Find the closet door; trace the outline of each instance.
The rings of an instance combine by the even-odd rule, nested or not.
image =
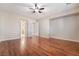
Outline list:
[[[21,51],[23,52],[25,48],[28,48],[27,41],[28,40],[27,37],[28,32],[27,34],[28,26],[27,28],[28,25],[27,20],[21,20],[21,42],[20,40],[21,44],[20,47],[21,45]]]
[[[27,22],[25,20],[21,20],[21,39],[22,41],[26,39],[27,35]]]

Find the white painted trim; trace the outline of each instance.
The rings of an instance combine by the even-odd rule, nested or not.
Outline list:
[[[51,36],[51,37],[43,35],[39,36],[41,37],[48,38],[54,38],[64,40],[70,41],[79,42],[79,41],[66,38],[55,36]],[[11,40],[19,39],[21,37],[15,37],[17,38],[13,38],[1,39],[0,42],[4,41]],[[30,36],[28,37],[33,37],[31,36]]]
[[[49,36],[45,35],[40,35],[40,37],[49,38]]]
[[[19,39],[21,37],[14,37],[16,38],[11,38],[1,39],[0,42],[4,41],[11,40]]]
[[[79,41],[78,41],[74,39],[74,40],[66,38],[56,36],[52,36],[49,38],[54,38],[62,40],[72,41],[75,42],[79,42]]]

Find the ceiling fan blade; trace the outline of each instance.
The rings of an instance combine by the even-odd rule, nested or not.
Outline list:
[[[39,11],[37,12],[41,13],[43,12]]]
[[[35,9],[39,9],[37,5],[37,3],[35,3]]]
[[[35,7],[37,7],[37,3],[35,3]]]
[[[35,11],[32,12],[35,13]]]
[[[39,10],[44,10],[44,8],[40,8]]]
[[[34,10],[33,8],[29,8],[29,9]]]

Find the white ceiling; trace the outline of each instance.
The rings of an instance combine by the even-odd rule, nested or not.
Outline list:
[[[38,3],[39,8],[40,7],[44,7],[45,9],[41,12],[44,12],[40,14],[38,13],[33,13],[31,12],[33,11],[28,8],[34,7],[34,2],[33,4],[31,3],[0,3],[0,10],[1,10],[14,13],[17,14],[28,17],[28,18],[37,19],[49,17],[49,16],[62,11],[65,10],[73,8],[74,6],[78,6],[79,4],[72,4],[68,5],[65,3]]]

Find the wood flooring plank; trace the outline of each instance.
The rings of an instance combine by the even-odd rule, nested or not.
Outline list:
[[[59,39],[51,38],[47,38],[41,37],[31,38],[32,37],[26,39],[26,41],[25,46],[23,50],[21,48],[21,39],[17,39],[4,41],[0,42],[0,56],[79,56],[79,43],[77,42],[68,41]]]

